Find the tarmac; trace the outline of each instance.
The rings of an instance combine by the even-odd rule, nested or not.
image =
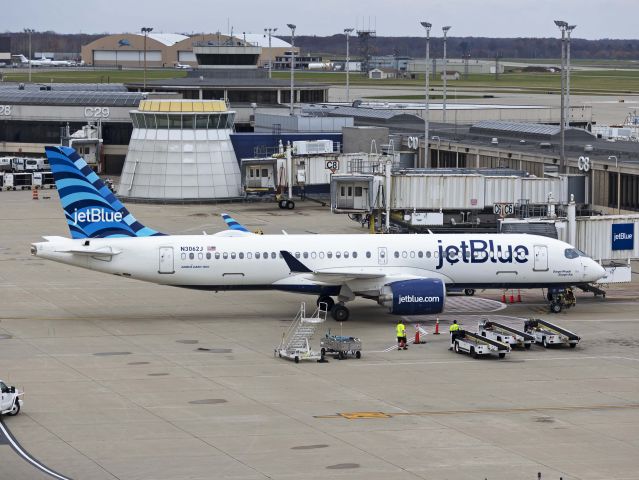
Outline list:
[[[316,298],[276,292],[209,293],[159,286],[74,268],[30,257],[29,246],[43,235],[69,236],[55,191],[44,191],[36,202],[29,192],[0,192],[0,378],[26,391],[21,414],[1,419],[13,438],[31,458],[60,476],[45,473],[20,455],[5,435],[0,435],[0,478],[7,479],[318,479],[449,479],[453,480],[538,479],[626,480],[639,478],[639,326],[636,275],[632,284],[609,288],[606,299],[578,293],[577,307],[557,315],[549,314],[540,290],[523,291],[523,303],[503,306],[498,291],[477,292],[476,298],[450,297],[451,312],[440,316],[442,335],[433,335],[434,317],[411,318],[429,332],[424,343],[398,352],[394,347],[396,318],[371,301],[357,300],[351,304],[351,320],[340,325],[329,318],[313,342],[316,348],[324,331],[362,338],[363,358],[295,363],[275,357],[274,350],[303,300],[314,306]],[[358,224],[311,202],[299,202],[295,211],[281,210],[271,203],[181,206],[129,205],[142,223],[170,233],[212,233],[225,227],[218,214],[224,210],[249,227],[275,233],[366,233]],[[471,329],[482,316],[517,322],[530,317],[547,318],[583,337],[577,348],[515,350],[504,358],[475,359],[448,351],[448,324],[455,318]]]

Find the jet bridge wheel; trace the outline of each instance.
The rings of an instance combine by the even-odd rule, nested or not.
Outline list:
[[[334,319],[334,320],[342,322],[348,320],[350,313],[348,308],[343,305],[339,304],[335,305],[331,311],[331,314]]]

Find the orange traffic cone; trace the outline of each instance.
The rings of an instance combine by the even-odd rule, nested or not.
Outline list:
[[[419,324],[416,324],[416,329],[414,341],[414,345],[415,343],[416,345],[421,343],[420,338]]]
[[[521,292],[522,291],[518,290],[517,301],[519,303],[521,303],[522,299],[521,301]]]
[[[37,188],[34,187],[32,190],[32,199],[35,200],[39,200],[39,196]]]
[[[511,304],[514,303],[515,303],[514,298],[514,292],[512,291],[511,290],[510,297],[509,299]]]
[[[502,298],[501,301],[502,303],[506,303],[506,299],[505,290],[502,294]]]
[[[434,335],[438,335],[440,334],[439,329],[439,319],[437,316],[436,321]]]

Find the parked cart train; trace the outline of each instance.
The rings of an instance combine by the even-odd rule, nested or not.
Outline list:
[[[574,333],[557,325],[541,319],[531,319],[525,322],[525,328],[526,332],[534,336],[536,342],[541,344],[546,348],[553,345],[569,345],[571,349],[576,347],[580,340],[580,337]]]
[[[478,358],[479,356],[488,355],[492,353],[497,353],[500,358],[504,358],[511,350],[510,346],[506,344],[486,337],[479,334],[462,330],[454,331],[451,339],[452,349],[457,353],[468,353],[474,358]]]
[[[327,355],[333,355],[340,359],[345,359],[350,355],[358,359],[361,358],[361,353],[362,345],[360,339],[355,337],[330,335],[330,330],[321,341],[321,348],[320,352],[323,359]]]

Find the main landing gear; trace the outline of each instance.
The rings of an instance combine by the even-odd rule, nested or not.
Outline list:
[[[326,295],[322,295],[317,300],[317,304],[319,307],[320,303],[325,303],[327,311],[330,311],[333,318],[337,321],[343,322],[348,320],[350,313],[349,309],[341,302],[336,304],[332,297]]]

